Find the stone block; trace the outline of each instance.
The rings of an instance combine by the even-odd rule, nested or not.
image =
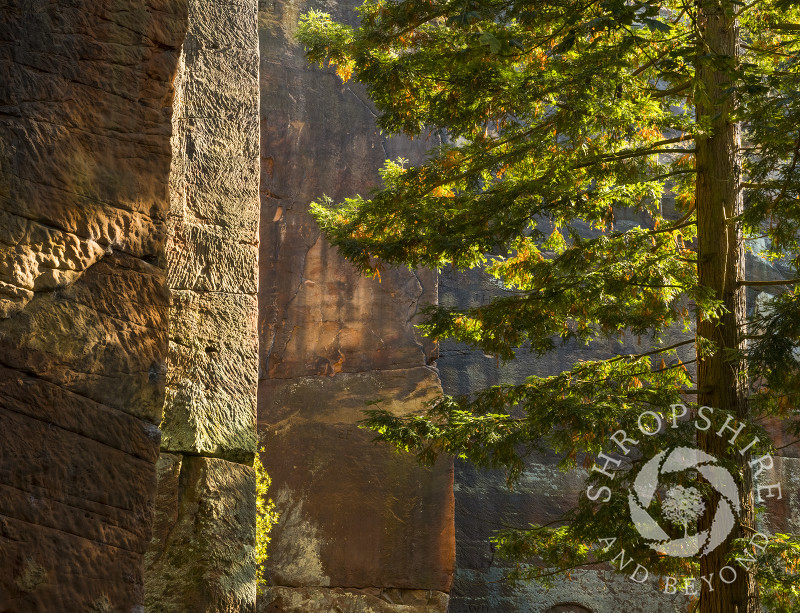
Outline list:
[[[150,539],[155,480],[167,347],[167,297],[163,259],[168,202],[167,186],[170,155],[170,114],[179,48],[186,30],[186,4],[181,0],[94,1],[5,0],[0,13],[0,222],[0,611],[7,613],[63,611],[142,611],[143,601],[143,556]]]
[[[440,142],[437,135],[413,141],[388,138],[377,129],[375,109],[360,84],[342,83],[332,70],[310,67],[294,35],[300,14],[315,6],[308,2],[260,2],[259,6],[261,110],[261,196],[259,318],[260,352],[259,437],[266,450],[261,458],[272,478],[272,496],[282,516],[274,530],[265,577],[272,586],[260,601],[261,611],[444,611],[453,569],[452,460],[443,457],[433,468],[420,468],[411,454],[400,454],[387,445],[372,445],[373,434],[356,427],[368,400],[382,400],[378,407],[405,414],[422,411],[425,402],[441,394],[437,372],[429,366],[435,358],[435,346],[416,331],[421,306],[436,301],[436,272],[404,269],[381,270],[381,279],[363,279],[322,237],[308,210],[309,203],[325,194],[336,200],[360,193],[366,196],[379,182],[378,170],[389,156],[421,161],[429,147]],[[354,2],[333,2],[324,7],[336,20],[355,21]]]
[[[780,492],[776,489],[763,489],[760,493],[756,490],[755,500],[757,505],[765,509],[767,513],[757,518],[759,529],[767,533],[800,533],[800,459],[793,457],[773,456],[773,467],[759,475],[755,483],[756,487],[761,486],[766,488],[780,483]]]
[[[164,453],[157,464],[159,482],[152,542],[145,559],[145,610],[155,613],[178,613],[208,611],[220,613],[253,613],[255,605],[255,472],[250,467],[220,459],[177,455]]]
[[[382,406],[403,414],[421,410],[425,402],[439,394],[438,378],[432,369],[423,367],[402,371],[380,371],[268,382],[260,403],[260,439],[266,450],[261,459],[273,478],[271,495],[282,518],[274,529],[266,575],[269,585],[302,587],[312,585],[357,588],[380,586],[448,592],[451,578],[454,546],[452,531],[452,460],[443,457],[433,468],[419,467],[412,454],[400,454],[387,445],[373,445],[374,433],[359,429],[355,422],[362,418],[366,400],[384,398]]]

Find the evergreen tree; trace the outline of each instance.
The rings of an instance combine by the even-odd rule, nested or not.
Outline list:
[[[612,525],[628,556],[661,573],[718,574],[753,530],[755,504],[750,458],[769,451],[760,441],[744,454],[715,433],[729,415],[742,423],[767,414],[791,419],[797,405],[800,298],[795,291],[800,217],[800,18],[799,8],[787,0],[551,0],[369,0],[359,10],[358,28],[335,23],[325,14],[313,11],[302,17],[299,34],[312,61],[335,65],[338,75],[363,82],[380,112],[380,129],[416,137],[440,130],[447,140],[416,168],[401,160],[385,163],[382,189],[335,204],[324,197],[312,207],[316,219],[332,243],[365,274],[379,275],[383,265],[483,267],[508,290],[501,297],[465,311],[429,306],[422,329],[431,337],[456,339],[507,361],[522,349],[544,354],[567,342],[596,343],[628,335],[647,337],[651,350],[580,363],[553,377],[530,377],[521,385],[497,385],[464,397],[441,397],[424,415],[400,418],[381,410],[371,411],[367,424],[381,437],[429,462],[441,453],[453,454],[484,467],[505,467],[512,485],[530,452],[548,447],[562,454],[564,466],[598,467],[614,432],[636,433],[643,410],[669,416],[673,405],[714,407],[714,428],[702,432],[683,418],[657,436],[640,436],[637,451],[626,458],[635,467],[668,445],[690,444],[716,457],[737,478],[740,511],[730,538],[708,554],[689,558],[662,555],[642,545],[641,535],[619,518],[630,516],[628,492],[637,470],[589,470],[588,485],[595,494],[608,487],[608,499],[582,497],[559,525],[502,531],[495,539],[501,554],[518,563],[511,579],[543,578],[553,571],[613,559],[615,552],[598,546]],[[757,568],[768,603],[791,611],[797,594],[786,572],[797,552],[795,539],[781,536],[764,551],[778,555],[727,583],[700,583],[700,612],[758,612]],[[762,257],[778,261],[787,278],[770,282],[777,295],[747,320],[744,263],[748,245]],[[709,529],[721,496],[706,486],[698,530]],[[694,346],[695,358],[681,362],[676,352]],[[667,344],[664,337],[682,329],[683,340]],[[617,224],[622,216],[637,223]]]

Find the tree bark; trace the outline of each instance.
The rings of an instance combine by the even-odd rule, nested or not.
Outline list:
[[[731,352],[744,348],[739,329],[746,316],[745,288],[738,285],[737,280],[744,277],[744,253],[741,225],[732,221],[742,210],[740,148],[740,126],[731,119],[734,96],[723,91],[732,86],[732,72],[739,55],[739,28],[731,1],[697,0],[698,16],[698,52],[695,95],[697,118],[710,118],[711,132],[697,138],[697,167],[696,204],[698,219],[698,270],[700,284],[712,289],[715,297],[723,301],[725,312],[717,323],[698,315],[697,335],[716,343],[715,355],[698,360],[698,404],[732,411],[739,420],[748,419],[749,413],[746,392],[746,373],[742,357]],[[736,563],[730,564],[736,571],[736,579],[729,585],[720,580],[720,570],[726,565],[732,539],[745,536],[742,526],[754,526],[752,476],[747,459],[735,452],[731,456],[743,469],[737,478],[742,511],[728,539],[713,551],[700,558],[700,575],[711,579],[711,586],[702,580],[699,609],[700,613],[757,613],[759,609],[756,585],[753,575]],[[698,437],[698,446],[718,458],[725,457],[730,431],[718,437],[719,424]],[[699,522],[700,530],[710,528],[719,501],[718,497],[711,500]],[[729,579],[731,575],[727,570],[724,578]]]

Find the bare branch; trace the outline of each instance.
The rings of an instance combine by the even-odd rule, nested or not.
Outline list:
[[[695,342],[694,337],[685,341],[680,342],[661,348],[652,350],[648,352],[636,354],[630,354],[620,355],[607,361],[610,363],[624,359],[636,359],[665,352],[676,348],[690,344]]]
[[[737,281],[738,286],[761,287],[788,285],[800,282],[800,278],[796,278],[794,279],[783,279],[766,281],[748,280],[741,280]]]

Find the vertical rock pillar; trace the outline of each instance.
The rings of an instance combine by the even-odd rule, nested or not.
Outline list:
[[[258,47],[255,0],[189,0],[189,30],[184,43],[176,89],[173,125],[167,256],[167,280],[169,288],[169,353],[158,476],[159,484],[153,540],[147,555],[146,609],[155,612],[251,612],[255,606],[255,479],[252,463],[256,447],[255,421],[257,374],[257,258],[259,206],[258,119]]]

